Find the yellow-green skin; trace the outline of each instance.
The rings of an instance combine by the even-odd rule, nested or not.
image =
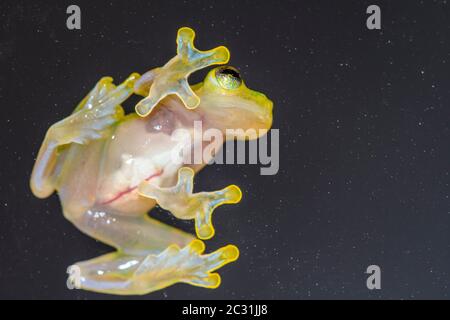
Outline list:
[[[220,276],[213,271],[238,258],[239,250],[231,244],[209,254],[203,254],[206,245],[194,236],[150,218],[147,214],[157,203],[180,219],[195,219],[197,237],[208,240],[215,234],[210,217],[214,209],[223,204],[240,202],[241,194],[239,187],[232,185],[218,191],[193,193],[193,177],[210,159],[194,165],[174,162],[171,154],[175,148],[180,148],[180,142],[170,138],[176,129],[186,129],[194,137],[194,121],[201,121],[204,130],[215,128],[225,133],[225,129],[270,129],[272,122],[272,103],[265,95],[248,89],[243,82],[217,80],[216,69],[211,70],[203,82],[191,87],[187,84],[187,77],[194,71],[210,65],[226,63],[229,59],[229,51],[224,46],[203,52],[193,48],[194,31],[188,28],[180,28],[177,39],[178,54],[164,66],[150,71],[141,76],[135,73],[116,88],[111,78],[103,78],[80,103],[72,114],[49,128],[38,155],[30,181],[31,190],[38,198],[44,198],[57,191],[61,201],[65,217],[84,233],[116,248],[115,252],[73,265],[76,271],[69,278],[69,283],[86,290],[115,294],[145,294],[179,282],[215,289],[220,283]],[[120,104],[134,93],[146,97],[136,105],[136,113],[125,116]],[[192,144],[205,142],[192,140]],[[249,139],[243,135],[238,139]]]

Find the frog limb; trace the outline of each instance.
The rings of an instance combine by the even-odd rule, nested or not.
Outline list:
[[[166,287],[179,282],[207,288],[217,288],[221,282],[219,274],[214,271],[231,262],[237,260],[239,253],[238,248],[233,245],[228,245],[208,254],[203,254],[205,247],[203,242],[197,239],[192,241],[187,245],[181,248],[177,245],[173,244],[157,254],[150,254],[142,256],[129,255],[118,252],[112,253],[87,261],[75,264],[80,270],[80,288],[99,292],[125,295],[136,294],[146,294]],[[75,282],[72,276],[70,276],[69,281]]]
[[[207,51],[199,51],[194,45],[195,32],[189,28],[185,27],[178,30],[177,39],[177,55],[168,62],[167,64],[148,75],[151,80],[151,85],[149,89],[148,96],[139,102],[135,107],[136,113],[142,117],[149,115],[159,102],[168,95],[173,94],[177,95],[181,100],[187,109],[193,109],[197,107],[200,102],[199,97],[194,93],[190,87],[187,79],[190,74],[196,71],[211,65],[228,63],[230,55],[228,49],[223,45]],[[137,91],[141,94],[145,90],[139,90],[139,86]]]
[[[33,170],[30,182],[30,186],[33,192],[37,197],[44,198],[49,196],[55,190],[55,177],[54,173],[58,162],[58,157],[61,151],[61,147],[74,143],[82,144],[86,144],[93,140],[102,138],[108,131],[107,129],[123,117],[123,109],[118,105],[128,98],[133,92],[134,81],[139,78],[139,74],[133,74],[121,84],[117,88],[112,82],[112,78],[106,77],[101,79],[90,93],[83,99],[70,116],[52,125],[48,130],[38,154]]]
[[[126,100],[133,92],[134,82],[139,78],[138,74],[134,73],[127,78],[122,84],[117,87],[112,83],[113,79],[109,77],[102,78],[91,92],[80,104],[72,115],[53,125],[49,130],[53,139],[60,145],[72,143],[86,144],[93,140],[99,139],[109,132],[106,129],[110,127],[119,120],[123,118],[124,113],[120,104]]]
[[[161,72],[162,68],[155,68],[145,73],[135,82],[134,87],[134,93],[141,96],[145,97],[149,95],[150,88],[156,76]]]
[[[178,181],[175,186],[168,188],[162,188],[145,181],[140,184],[138,190],[141,195],[156,200],[161,207],[169,211],[175,216],[180,219],[195,219],[195,228],[197,236],[201,239],[209,239],[213,237],[215,232],[212,223],[212,214],[215,208],[224,204],[234,204],[240,202],[242,195],[241,190],[235,185],[231,185],[221,190],[210,192],[193,193],[193,183],[194,171],[188,167],[182,167],[178,172]]]
[[[150,217],[145,213],[132,215],[119,212],[110,208],[97,207],[95,204],[88,210],[81,208],[78,202],[70,203],[76,199],[66,198],[63,203],[64,213],[65,217],[69,220],[81,231],[90,236],[116,248],[121,252],[130,255],[146,255],[150,253],[158,253],[174,243],[183,248],[196,238],[190,234],[178,229],[165,224]]]

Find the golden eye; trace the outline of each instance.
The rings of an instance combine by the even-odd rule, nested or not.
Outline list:
[[[240,87],[242,83],[242,79],[241,78],[238,70],[232,67],[226,66],[217,69],[215,73],[216,78],[221,87],[225,89],[236,89]]]

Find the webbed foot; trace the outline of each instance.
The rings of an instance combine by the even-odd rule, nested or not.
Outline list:
[[[239,251],[235,245],[228,245],[208,254],[203,254],[205,246],[201,240],[194,240],[182,248],[174,244],[157,254],[149,254],[145,256],[139,256],[127,255],[121,252],[112,253],[86,261],[77,263],[72,267],[77,272],[69,275],[68,284],[72,285],[75,281],[77,288],[99,292],[125,295],[136,294],[144,294],[161,289],[180,282],[207,288],[217,288],[221,282],[219,274],[214,271],[229,263],[238,259]]]
[[[212,214],[215,208],[224,204],[234,204],[239,202],[242,197],[242,191],[235,185],[231,185],[221,190],[210,192],[193,193],[193,183],[194,171],[188,167],[182,167],[178,173],[178,182],[174,187],[166,188],[162,188],[154,185],[148,182],[141,183],[138,190],[141,195],[154,199],[164,209],[168,210],[178,218],[183,219],[195,219],[195,227],[197,236],[201,239],[209,239],[213,237],[215,232],[212,223]]]
[[[117,87],[112,83],[113,79],[110,77],[105,77],[100,80],[93,89],[80,103],[72,114],[68,117],[56,123],[49,129],[49,133],[60,145],[75,142],[73,143],[84,144],[90,141],[102,138],[108,132],[107,129],[123,117],[124,113],[120,104],[128,98],[133,92],[134,82],[140,77],[137,73],[133,73],[121,84]]]
[[[199,97],[192,91],[187,80],[188,76],[192,73],[208,66],[218,64],[224,64],[228,62],[230,55],[228,49],[223,45],[207,51],[199,51],[194,45],[195,32],[191,28],[183,27],[178,30],[177,39],[177,55],[168,62],[167,64],[160,68],[154,73],[153,82],[150,88],[148,96],[137,104],[135,108],[138,115],[142,117],[146,116],[151,113],[153,109],[158,103],[161,100],[168,95],[173,94],[177,95],[188,109],[193,109],[197,107],[200,102]]]
[[[145,284],[145,279],[158,278],[162,282],[159,284],[164,286],[168,283],[182,282],[197,286],[208,288],[217,288],[221,282],[220,274],[212,272],[225,265],[238,259],[239,251],[237,247],[233,245],[228,245],[208,254],[203,254],[206,245],[200,240],[194,240],[182,249],[176,245],[172,245],[158,255],[150,255],[145,258],[134,273],[135,280]]]

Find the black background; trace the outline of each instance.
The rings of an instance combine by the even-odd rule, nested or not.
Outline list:
[[[0,298],[63,298],[72,299],[119,298],[66,288],[66,268],[74,262],[94,257],[112,250],[81,233],[63,218],[57,195],[41,201],[30,193],[28,182],[33,163],[44,134],[50,125],[69,114],[77,103],[101,76],[109,75],[120,81],[133,71],[142,72],[163,64],[175,54],[175,38],[178,27],[189,26],[196,30],[198,48],[206,49],[225,44],[232,51],[230,64],[240,69],[248,86],[265,93],[274,101],[274,128],[280,128],[280,172],[274,176],[259,176],[259,167],[250,165],[209,166],[197,176],[196,190],[213,190],[235,182],[244,192],[243,201],[237,206],[222,207],[215,213],[216,237],[207,242],[207,249],[213,250],[227,243],[237,244],[241,251],[241,258],[221,271],[223,282],[220,288],[211,290],[181,284],[141,297],[147,299],[243,299],[448,298],[450,274],[449,137],[450,103],[450,7],[447,1],[137,1],[0,1],[1,24],[0,57],[0,96],[1,100],[0,135],[1,164],[0,175]],[[82,8],[82,30],[72,32],[66,28],[66,8],[73,2]],[[371,31],[366,28],[366,7],[376,3],[382,8],[382,31]],[[382,272],[382,289],[371,291],[366,288],[366,267],[372,264],[380,265]],[[177,221],[165,212],[157,211],[152,215],[187,230],[194,230],[191,223]],[[204,77],[205,71],[193,76],[191,83]],[[136,98],[126,105],[131,111]]]

